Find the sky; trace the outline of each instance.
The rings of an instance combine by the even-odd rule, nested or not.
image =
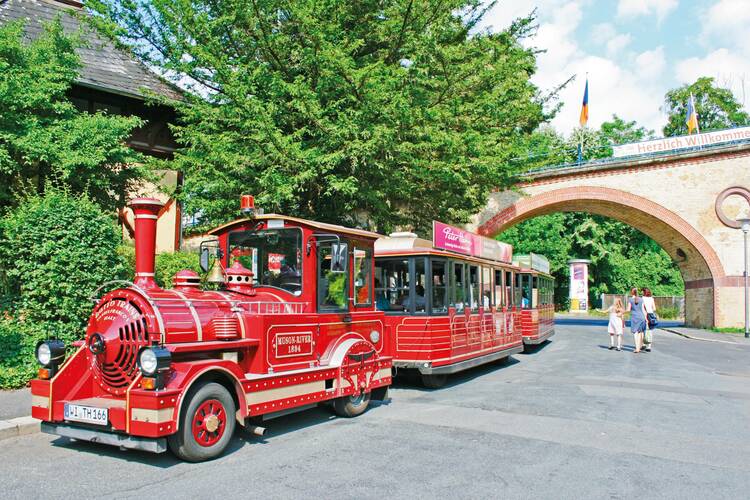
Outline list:
[[[694,81],[700,76],[713,76],[722,87],[730,88],[746,109],[750,103],[750,39],[742,39],[750,30],[750,0],[501,0],[483,19],[484,27],[494,31],[505,29],[513,19],[529,14],[536,8],[539,27],[536,36],[524,43],[546,51],[538,56],[538,70],[532,81],[543,91],[549,91],[573,75],[577,78],[560,93],[561,110],[552,122],[554,128],[567,134],[577,126],[587,72],[589,83],[589,126],[596,127],[616,114],[627,121],[633,120],[661,135],[661,129],[666,121],[662,108],[665,94],[668,90]]]

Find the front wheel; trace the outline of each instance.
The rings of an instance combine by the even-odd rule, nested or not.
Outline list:
[[[220,455],[224,451],[232,437],[235,429],[235,416],[236,410],[234,401],[230,393],[222,385],[215,383],[207,383],[188,395],[188,399],[183,405],[183,409],[179,421],[178,431],[168,438],[169,448],[175,455],[184,460],[192,462],[198,462],[212,459]]]
[[[371,395],[369,392],[361,392],[360,394],[336,398],[333,402],[334,411],[338,416],[349,418],[355,417],[364,413],[368,406],[370,401]]]

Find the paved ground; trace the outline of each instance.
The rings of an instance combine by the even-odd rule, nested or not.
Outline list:
[[[668,333],[656,333],[654,353],[634,355],[629,344],[626,352],[608,351],[605,327],[587,322],[561,324],[553,340],[533,353],[456,376],[447,388],[431,392],[400,382],[392,391],[392,403],[374,408],[358,419],[335,419],[322,408],[273,421],[265,438],[238,437],[226,457],[204,464],[182,464],[167,454],[158,456],[38,435],[9,439],[0,443],[0,479],[4,498],[50,498],[115,497],[180,498],[238,496],[257,498],[402,498],[406,497],[515,498],[745,498],[750,486],[750,378],[749,346],[696,341]]]
[[[4,420],[8,420],[13,418],[26,416],[30,414],[31,398],[30,389],[26,389],[7,391],[0,391],[0,421]]]

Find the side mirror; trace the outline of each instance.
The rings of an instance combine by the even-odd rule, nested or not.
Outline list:
[[[208,247],[202,246],[200,250],[200,256],[199,261],[201,270],[205,273],[209,271],[210,255],[210,251]]]
[[[347,243],[333,243],[331,246],[331,272],[344,273],[347,271],[348,259],[348,247]]]

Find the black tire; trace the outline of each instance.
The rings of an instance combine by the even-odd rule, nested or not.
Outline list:
[[[227,389],[218,383],[207,383],[191,390],[183,404],[181,413],[178,423],[178,431],[168,437],[168,444],[170,449],[177,457],[190,462],[199,462],[209,460],[221,455],[231,440],[236,426],[236,408],[233,398]],[[213,416],[216,420],[200,419],[207,414],[209,418]],[[195,429],[202,442],[194,434]],[[201,416],[197,413],[201,410]],[[215,424],[215,430],[211,431]]]
[[[357,395],[342,397],[334,399],[333,406],[334,412],[339,416],[349,418],[358,416],[365,412],[369,405],[371,394],[368,392],[364,392]]]
[[[423,385],[427,388],[432,389],[437,389],[443,387],[447,382],[448,378],[448,374],[422,374],[421,376]]]

